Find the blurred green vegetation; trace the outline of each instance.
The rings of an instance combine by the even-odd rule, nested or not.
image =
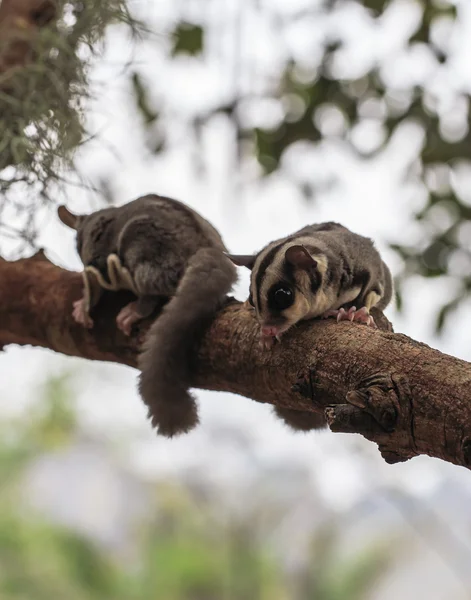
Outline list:
[[[286,573],[267,541],[268,537],[261,529],[258,515],[273,514],[268,529],[275,529],[281,517],[274,509],[261,506],[241,517],[221,517],[224,513],[216,498],[205,495],[205,502],[197,501],[187,488],[174,482],[160,481],[151,485],[152,507],[134,531],[127,557],[100,546],[98,542],[41,518],[24,497],[30,465],[40,458],[59,454],[74,445],[81,430],[74,412],[68,374],[50,379],[43,388],[41,400],[21,417],[0,420],[0,599],[5,600],[86,600],[248,600],[360,600],[388,567],[392,550],[376,549],[348,560],[337,558],[336,543],[340,531],[332,522],[313,535],[304,565],[294,576]]]

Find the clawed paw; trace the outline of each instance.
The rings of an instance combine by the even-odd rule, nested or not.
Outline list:
[[[93,321],[89,315],[85,308],[85,299],[81,298],[73,303],[73,308],[72,315],[75,321],[84,327],[89,329],[93,327]]]
[[[138,302],[134,301],[125,306],[118,314],[116,318],[117,327],[127,336],[131,335],[133,324],[142,319],[142,315],[138,312],[137,307],[137,303]]]
[[[365,324],[374,328],[377,328],[373,316],[369,314],[368,308],[364,307],[356,311],[356,307],[352,306],[347,311],[343,308],[336,310],[330,310],[323,314],[323,318],[335,317],[338,322],[347,320],[352,322],[356,322]]]

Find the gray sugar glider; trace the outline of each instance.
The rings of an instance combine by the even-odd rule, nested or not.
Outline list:
[[[191,350],[202,323],[214,314],[236,281],[236,269],[225,253],[226,249],[220,235],[213,226],[195,211],[178,201],[157,195],[147,195],[119,207],[108,207],[85,216],[74,215],[64,206],[58,207],[58,214],[62,222],[77,231],[77,249],[83,263],[84,297],[74,303],[73,317],[86,328],[94,326],[89,313],[106,289],[113,290],[130,289],[138,299],[125,306],[117,316],[117,326],[128,336],[135,322],[150,315],[158,307],[163,307],[162,312],[152,325],[139,358],[140,377],[139,391],[148,409],[152,424],[160,434],[170,437],[190,430],[198,424],[197,406],[189,390],[192,375]]]

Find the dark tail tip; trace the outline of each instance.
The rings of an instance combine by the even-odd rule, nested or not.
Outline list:
[[[167,396],[164,403],[155,403],[149,411],[149,415],[152,425],[156,430],[158,434],[170,438],[177,435],[183,434],[188,432],[198,425],[199,421],[197,407],[195,400],[189,392],[182,392],[177,397],[173,398],[174,402]]]
[[[188,390],[192,377],[192,355],[196,350],[196,346],[201,333],[201,327],[217,310],[223,298],[230,290],[236,278],[235,268],[229,260],[222,252],[213,248],[202,248],[192,258],[174,296],[151,327],[139,359],[139,367],[141,371],[139,390],[142,398],[149,410],[149,416],[158,433],[167,437],[188,432],[198,424],[197,406],[195,400]]]

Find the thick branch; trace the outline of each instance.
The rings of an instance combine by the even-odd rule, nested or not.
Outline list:
[[[443,354],[405,336],[345,322],[337,324],[332,320],[303,323],[285,336],[282,343],[269,352],[259,349],[257,326],[252,312],[240,303],[234,301],[221,310],[204,335],[197,355],[195,387],[233,392],[256,400],[302,411],[324,412],[332,431],[356,432],[377,443],[384,458],[389,462],[398,462],[420,454],[427,454],[471,468],[471,403],[468,397],[471,387],[471,364]],[[127,338],[115,328],[114,319],[119,309],[127,300],[124,294],[113,294],[104,298],[96,316],[94,330],[84,330],[71,319],[71,303],[82,294],[80,274],[66,271],[50,263],[43,254],[31,258],[14,262],[0,261],[0,345],[15,344],[47,347],[61,353],[97,360],[111,361],[135,366],[139,343],[150,323],[144,323],[135,337]]]

